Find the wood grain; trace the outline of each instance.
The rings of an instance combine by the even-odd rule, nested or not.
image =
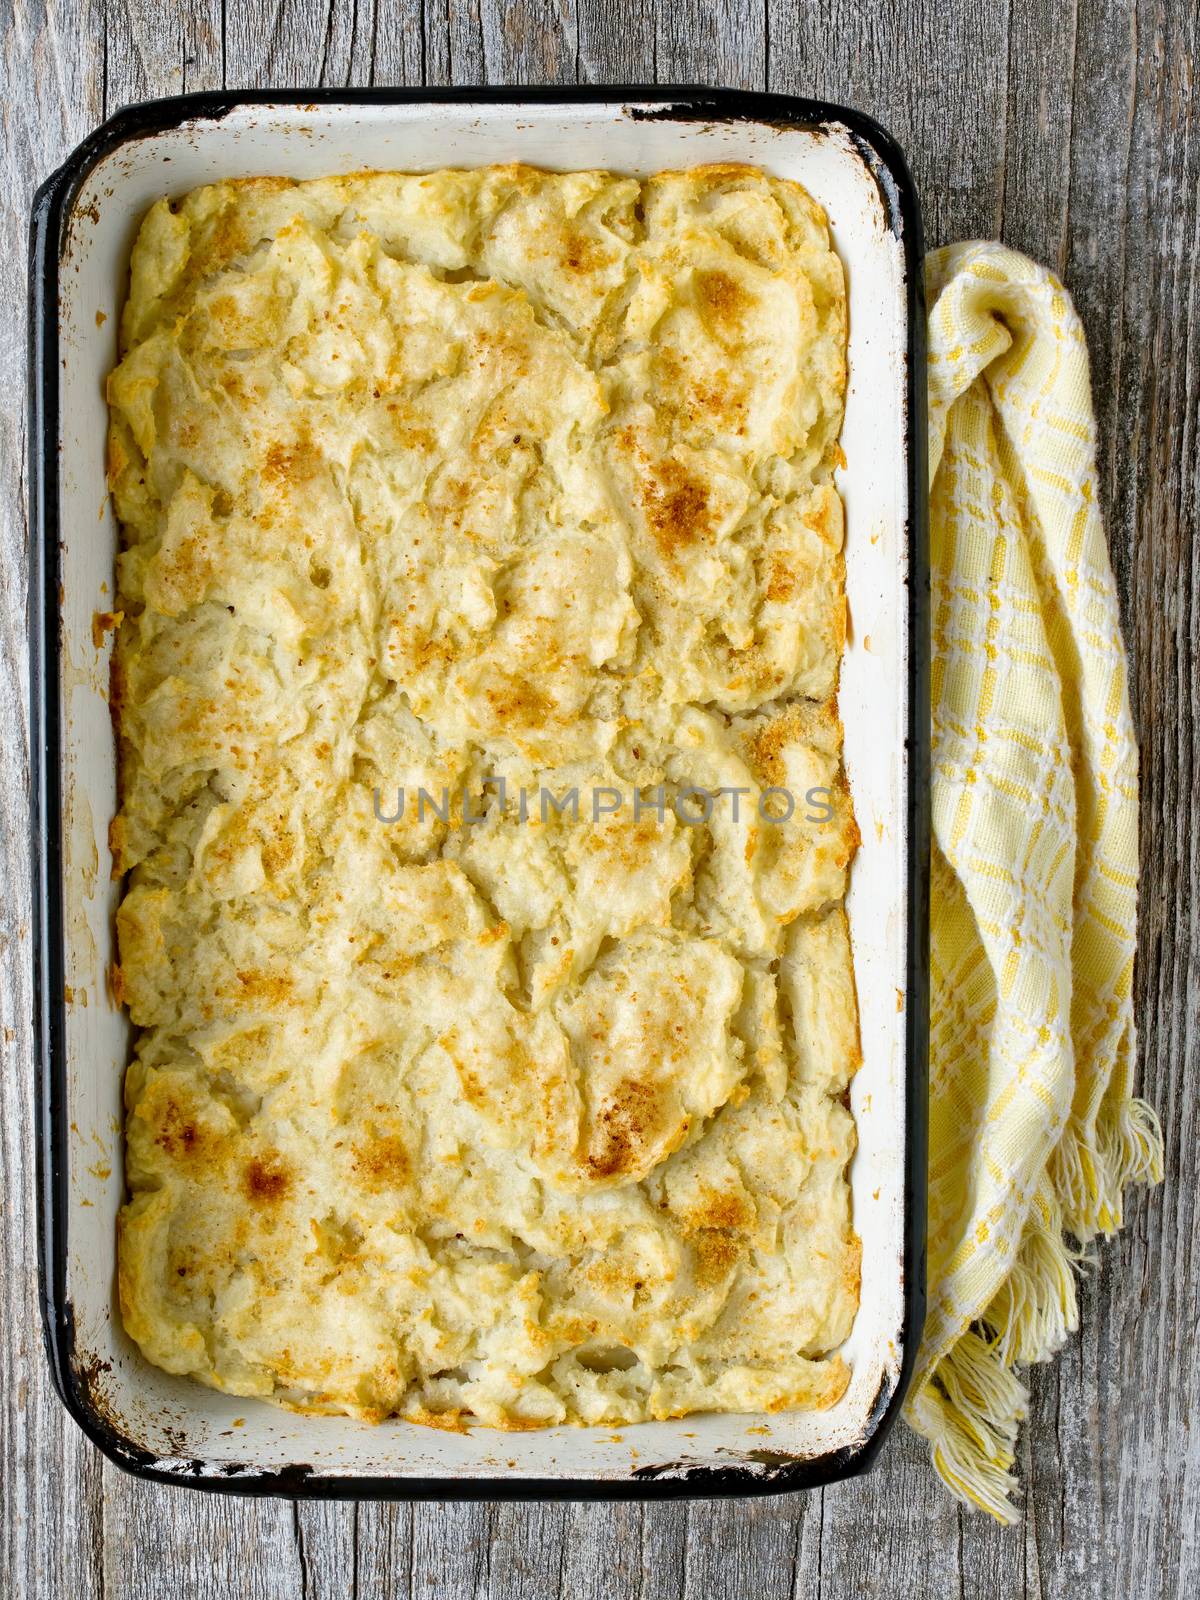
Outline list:
[[[0,1266],[6,1314],[0,1321],[0,1502],[5,1506],[0,1590],[18,1596],[155,1600],[168,1595],[320,1600],[353,1596],[694,1600],[854,1597],[1184,1597],[1200,1579],[1199,1240],[1192,1170],[1200,1127],[1200,899],[1199,622],[1200,232],[1196,1],[936,0],[364,0],[12,0],[4,11],[0,290],[7,314],[0,332],[0,924],[4,1205]],[[929,242],[996,235],[1052,264],[1067,279],[1087,326],[1102,434],[1101,479],[1131,650],[1143,755],[1143,898],[1138,983],[1143,1087],[1164,1114],[1169,1180],[1159,1193],[1134,1195],[1121,1239],[1100,1249],[1082,1292],[1082,1330],[1053,1365],[1032,1374],[1032,1416],[1020,1449],[1026,1493],[1018,1526],[1003,1530],[949,1501],[930,1473],[922,1444],[900,1429],[867,1479],[789,1500],[678,1505],[329,1505],[227,1500],[142,1485],[104,1463],[62,1414],[44,1371],[37,1318],[33,1208],[24,555],[24,225],[33,188],[107,111],[136,98],[222,86],[578,81],[719,82],[845,99],[880,117],[905,146],[922,194]]]

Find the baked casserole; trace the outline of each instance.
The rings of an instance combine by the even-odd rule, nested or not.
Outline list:
[[[152,1363],[226,1390],[313,1411],[514,1428],[831,1405],[842,1394],[860,1270],[846,1174],[855,1139],[845,1091],[860,1054],[844,896],[857,834],[843,771],[836,691],[845,627],[841,502],[833,481],[845,388],[846,286],[822,211],[798,185],[740,165],[632,177],[508,168],[220,183],[150,210],[135,246],[111,400],[109,479],[122,529],[112,701],[120,752],[121,806],[111,830],[115,874],[127,874],[113,987],[138,1029],[126,1087],[128,1201],[120,1217],[119,1292],[125,1326]]]

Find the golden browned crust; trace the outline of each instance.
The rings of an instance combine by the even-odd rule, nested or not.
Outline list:
[[[119,1293],[125,1325],[153,1362],[306,1412],[508,1428],[835,1404],[849,1376],[838,1352],[857,1306],[859,1259],[845,1175],[855,1131],[842,1095],[859,1053],[843,894],[856,839],[834,696],[845,626],[841,501],[832,483],[845,382],[845,289],[823,214],[800,188],[748,167],[722,165],[640,180],[526,168],[221,184],[152,208],[136,244],[111,399],[108,476],[124,532],[114,611],[96,616],[96,643],[115,630],[111,704],[119,741],[121,810],[110,831],[115,872],[128,874],[111,989],[140,1030],[126,1089],[129,1202],[121,1215]],[[707,817],[688,814],[687,791],[721,792]]]

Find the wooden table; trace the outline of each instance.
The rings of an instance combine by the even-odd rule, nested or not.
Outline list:
[[[1172,1596],[1196,1593],[1200,1568],[1200,1256],[1194,1188],[1200,1043],[1200,801],[1197,505],[1200,416],[1200,117],[1197,0],[909,0],[436,0],[131,0],[12,0],[3,10],[5,95],[0,147],[5,250],[0,265],[0,489],[2,512],[0,703],[3,799],[0,853],[5,1201],[3,1239],[0,1594],[94,1598],[349,1596],[784,1597]],[[1087,325],[1102,432],[1101,483],[1134,663],[1133,690],[1143,745],[1142,934],[1138,978],[1144,1089],[1164,1116],[1168,1179],[1160,1192],[1134,1194],[1120,1241],[1101,1249],[1081,1293],[1082,1330],[1052,1366],[1032,1374],[1032,1414],[1019,1451],[1026,1493],[1018,1525],[1006,1530],[952,1502],[931,1474],[923,1445],[900,1427],[868,1479],[801,1497],[692,1505],[346,1505],[243,1501],[145,1486],[105,1463],[61,1411],[44,1369],[36,1296],[31,1067],[25,620],[24,232],[33,188],[103,116],[127,101],[221,86],[662,81],[766,87],[848,101],[880,117],[906,148],[922,195],[928,243],[994,235],[1052,265],[1067,281]]]

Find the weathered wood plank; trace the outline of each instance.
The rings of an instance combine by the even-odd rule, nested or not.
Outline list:
[[[346,1600],[355,1593],[358,1506],[343,1502],[309,1502],[296,1502],[292,1507],[291,1531],[293,1548],[299,1564],[299,1593],[307,1600]],[[287,1570],[288,1562],[285,1558],[282,1570]]]
[[[183,9],[165,0],[130,4],[128,0],[107,0],[105,11],[104,69],[106,109],[166,94],[175,94],[222,87],[224,50],[221,0],[199,0]]]
[[[505,1501],[480,1510],[486,1518],[487,1544],[487,1595],[496,1598],[518,1594],[561,1595],[565,1528],[568,1509],[563,1503],[522,1504],[518,1502]]]
[[[609,1600],[613,1594],[646,1596],[646,1600],[676,1600],[680,1591],[670,1568],[664,1571],[645,1561],[642,1508],[635,1504],[577,1504],[567,1507],[563,1539],[560,1593],[574,1600]],[[682,1515],[675,1528],[664,1528],[667,1540],[679,1548],[682,1543]]]
[[[1200,696],[1197,420],[1200,391],[1197,334],[1200,294],[1196,266],[1200,142],[1194,84],[1200,37],[1197,6],[1103,5],[1082,11],[1077,41],[1066,274],[1087,328],[1102,432],[1101,483],[1133,660],[1132,692],[1142,737],[1142,896],[1137,990],[1143,1084],[1163,1115],[1168,1181],[1158,1194],[1134,1196],[1127,1231],[1101,1254],[1101,1267],[1081,1298],[1082,1334],[1046,1376],[1057,1392],[1055,1450],[1039,1451],[1045,1470],[1060,1462],[1064,1527],[1056,1529],[1053,1497],[1038,1494],[1032,1508],[1045,1546],[1059,1534],[1061,1586],[1158,1597],[1192,1592],[1198,1568],[1200,1465],[1187,1425],[1200,1405],[1200,1379],[1192,1350],[1197,1318],[1197,1207],[1191,1173],[1200,1126],[1200,934],[1195,911],[1200,875],[1196,822],[1200,780],[1196,735]]]
[[[1008,32],[1006,130],[1000,186],[1000,228],[1004,241],[1061,272],[1065,269],[1078,16],[1071,3],[1048,8],[1036,0],[1012,0]]]
[[[332,0],[225,0],[225,84],[230,87],[270,87],[345,86],[369,82],[372,39],[375,34],[373,5],[347,7]]]
[[[577,77],[578,31],[575,0],[532,0],[522,5],[505,4],[505,0],[480,0],[479,8],[486,82],[499,84],[528,83],[574,83]]]
[[[430,21],[418,7],[398,3],[394,0],[376,0],[369,33],[370,47],[364,60],[362,51],[356,51],[354,59],[355,82],[370,85],[408,86],[440,80],[432,73],[433,45]],[[444,20],[445,12],[442,8],[440,14]]]
[[[426,45],[424,82],[431,85],[467,85],[482,84],[488,81],[484,55],[484,34],[479,0],[448,0],[444,7],[435,0],[427,0],[424,9],[424,34]],[[409,10],[406,0],[402,0],[397,10]]]
[[[491,1552],[489,1507],[477,1504],[435,1504],[412,1507],[411,1518],[410,1591],[403,1588],[404,1568],[393,1567],[390,1578],[398,1593],[409,1593],[424,1600],[451,1600],[452,1596],[481,1597],[490,1594]]]
[[[791,1600],[796,1588],[799,1540],[806,1523],[819,1527],[822,1514],[822,1495],[723,1501],[689,1506],[683,1592],[684,1600],[738,1600],[747,1595],[766,1600]]]
[[[145,1484],[106,1464],[103,1516],[103,1561],[99,1593],[127,1600],[161,1600],[166,1594],[208,1595],[228,1592],[232,1583],[247,1600],[295,1600],[312,1560],[297,1532],[292,1504],[274,1500],[253,1502]],[[328,1592],[310,1586],[307,1593],[324,1595]]]
[[[0,293],[7,312],[0,335],[0,752],[0,1031],[3,1071],[0,1075],[0,1122],[5,1190],[0,1240],[0,1283],[6,1313],[0,1322],[0,1502],[3,1507],[2,1581],[17,1595],[77,1595],[86,1600],[101,1594],[103,1531],[101,1463],[52,1395],[44,1363],[35,1274],[36,1225],[33,1198],[33,1113],[29,854],[27,824],[28,771],[25,514],[27,505],[24,325],[20,310],[25,298],[24,240],[32,191],[101,116],[103,105],[103,15],[100,0],[70,8],[36,2],[5,11],[0,55],[7,84],[0,135],[0,224],[7,247],[0,253]],[[80,31],[92,42],[79,49]]]
[[[639,1586],[629,1592],[642,1600],[682,1600],[686,1579],[687,1549],[691,1508],[684,1504],[658,1505],[647,1504],[642,1509],[641,1562],[641,1581]]]
[[[699,83],[751,89],[766,87],[767,63],[766,30],[767,8],[758,0],[676,0],[657,9],[655,45],[657,81],[664,83]]]
[[[583,83],[654,83],[657,77],[656,8],[653,0],[590,0],[579,8],[579,78]]]

